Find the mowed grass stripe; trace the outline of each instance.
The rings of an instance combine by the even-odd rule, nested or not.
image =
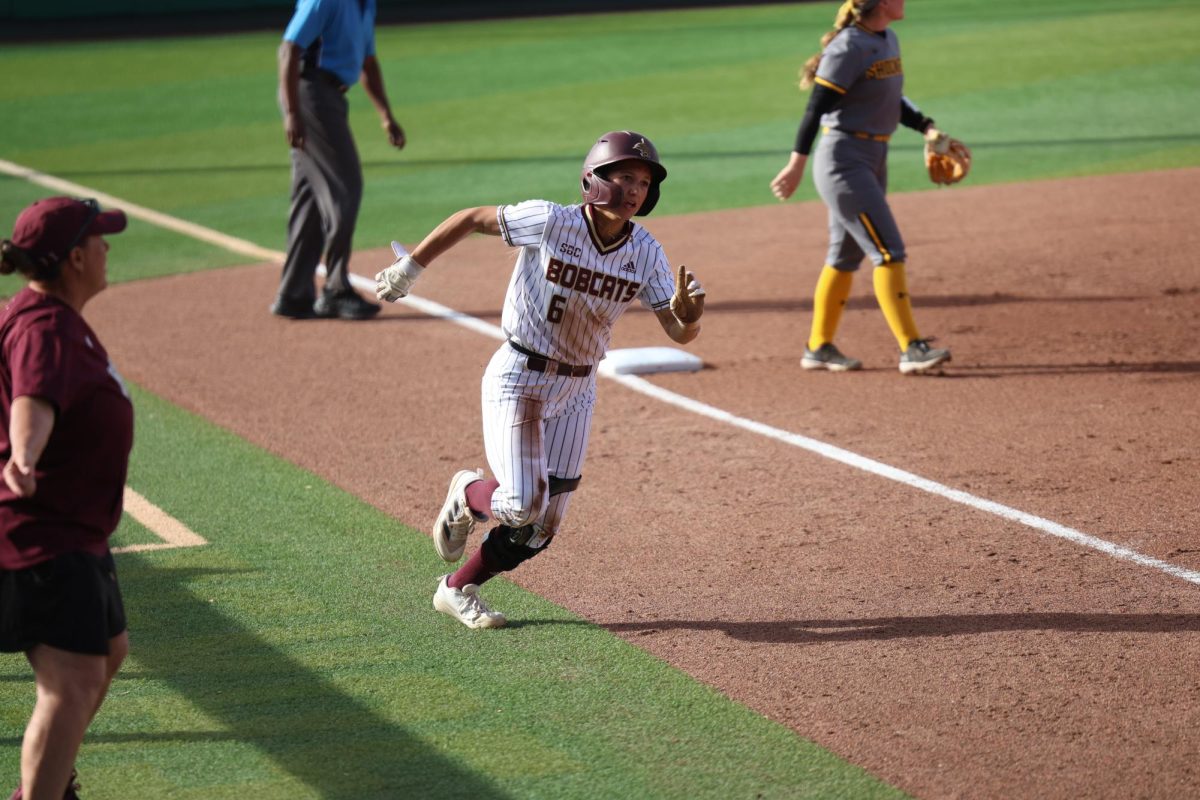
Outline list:
[[[831,22],[833,5],[811,3],[380,28],[377,41],[396,113],[409,131],[409,147],[399,155],[388,147],[361,88],[353,90],[351,107],[368,186],[355,242],[359,249],[414,240],[458,207],[536,197],[572,201],[580,156],[599,131],[631,127],[654,137],[671,173],[657,215],[774,203],[766,185],[787,157],[807,97],[795,88],[796,71]],[[993,2],[978,0],[932,0],[912,5],[897,28],[903,42],[907,93],[931,116],[975,150],[972,184],[1200,164],[1200,113],[1191,90],[1200,62],[1200,7],[1188,0],[1069,0]],[[275,103],[274,53],[280,32],[265,31],[231,36],[5,47],[0,53],[0,70],[31,77],[0,86],[0,111],[7,123],[0,156],[269,247],[282,249],[287,211],[288,160]],[[902,129],[895,137],[890,179],[892,191],[929,190],[916,134]],[[205,268],[205,261],[187,252],[169,262],[131,252],[127,269],[134,275]],[[80,74],[105,74],[106,89],[83,91]],[[797,199],[815,199],[811,180],[804,181]],[[0,211],[17,211],[0,184]]]
[[[515,619],[512,628],[474,633],[430,609],[434,578],[442,568],[426,537],[309,474],[147,393],[135,390],[138,430],[129,484],[211,542],[204,547],[117,556],[131,627],[132,653],[91,733],[79,763],[91,798],[400,798],[695,798],[898,797],[900,792],[580,618],[499,578],[488,595]],[[0,780],[15,780],[20,733],[32,700],[28,669],[19,655],[0,658]],[[148,533],[127,518],[116,538],[123,543],[147,541]]]

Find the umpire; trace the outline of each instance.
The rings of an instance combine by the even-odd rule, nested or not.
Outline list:
[[[317,317],[363,320],[377,315],[380,306],[359,296],[350,284],[349,259],[363,188],[361,165],[349,123],[346,90],[361,78],[365,91],[378,113],[391,145],[400,150],[406,143],[405,134],[391,112],[375,51],[374,28],[377,0],[298,0],[294,15],[286,29],[279,51],[279,96],[292,162],[292,172],[287,254],[277,298],[269,310],[276,315],[297,319]],[[323,257],[327,271],[322,297],[315,297],[314,276]]]

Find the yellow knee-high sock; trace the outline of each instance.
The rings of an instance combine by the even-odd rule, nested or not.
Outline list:
[[[908,293],[904,263],[898,262],[874,268],[874,287],[876,298],[901,351],[906,350],[910,341],[921,338],[913,318],[910,298]]]
[[[840,271],[829,265],[825,265],[820,275],[814,297],[813,310],[814,314],[808,346],[809,350],[816,351],[823,343],[832,342],[837,330],[846,301],[850,293],[853,281],[853,272]]]

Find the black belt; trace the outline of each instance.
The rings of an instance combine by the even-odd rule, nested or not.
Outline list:
[[[334,88],[343,93],[348,92],[349,86],[343,83],[339,77],[330,71],[318,68],[306,68],[301,73],[301,77],[309,80],[322,82],[334,87]]]
[[[526,366],[529,370],[539,372],[552,372],[560,376],[576,378],[589,376],[592,370],[592,365],[573,365],[551,359],[521,346],[510,339],[507,344],[517,352],[527,357]]]

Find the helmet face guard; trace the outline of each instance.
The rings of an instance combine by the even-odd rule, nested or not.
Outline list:
[[[660,198],[660,185],[668,173],[659,160],[658,152],[652,142],[640,134],[630,131],[612,131],[601,136],[593,146],[585,159],[581,173],[581,193],[584,202],[606,207],[620,206],[624,192],[620,186],[604,177],[607,168],[622,161],[633,160],[644,163],[650,170],[652,178],[646,197],[636,216],[647,216],[653,209]]]

